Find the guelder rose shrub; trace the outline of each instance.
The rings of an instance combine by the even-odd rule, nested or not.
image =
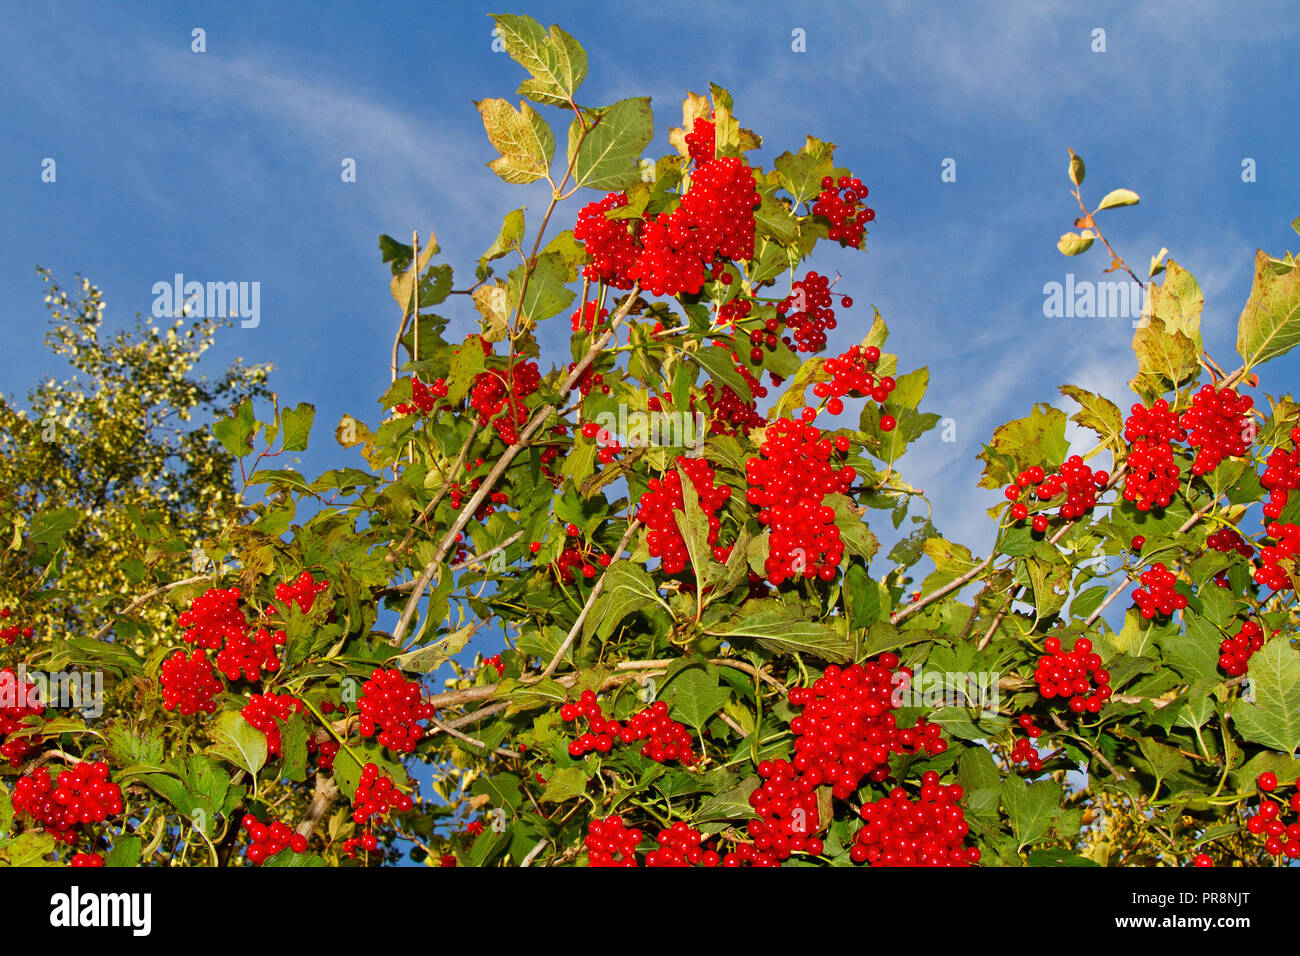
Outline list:
[[[1300,660],[1292,643],[1300,509],[1300,405],[1268,391],[1256,371],[1300,341],[1300,274],[1293,259],[1257,254],[1253,289],[1239,319],[1240,367],[1227,372],[1202,348],[1202,292],[1177,262],[1154,259],[1127,407],[1068,384],[1074,415],[1043,403],[993,431],[979,453],[996,541],[983,557],[943,537],[899,460],[940,418],[923,410],[928,371],[888,351],[886,322],[847,295],[852,279],[818,273],[806,261],[819,246],[864,250],[875,216],[868,188],[830,144],[812,137],[759,166],[760,135],[742,124],[726,91],[687,95],[669,156],[643,156],[657,128],[647,97],[583,106],[587,55],[568,33],[521,16],[495,17],[506,50],[526,71],[516,99],[479,100],[492,172],[510,184],[544,183],[551,200],[540,217],[510,210],[468,279],[439,260],[434,237],[379,240],[399,318],[381,412],[345,416],[335,429],[340,466],[311,478],[289,466],[312,432],[313,410],[249,393],[200,438],[238,462],[235,484],[188,539],[162,500],[131,506],[131,586],[53,613],[62,583],[95,549],[79,509],[6,503],[0,725],[7,862],[82,865],[374,865],[410,858],[432,866],[1227,865],[1300,857],[1295,751],[1300,742]],[[100,716],[31,697],[25,673],[90,670],[109,676]],[[1082,160],[1071,152],[1069,175],[1082,214],[1059,248],[1078,256],[1099,240],[1136,282],[1097,224],[1139,197],[1117,189],[1088,211]],[[448,317],[477,315],[478,332],[448,341]],[[1096,437],[1083,448],[1066,443],[1069,421]],[[867,334],[837,354],[829,345],[851,327]]]

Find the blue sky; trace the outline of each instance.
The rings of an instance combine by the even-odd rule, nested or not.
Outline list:
[[[1103,278],[1104,252],[1065,260],[1054,246],[1077,213],[1065,175],[1068,146],[1088,161],[1087,199],[1122,185],[1142,194],[1141,206],[1113,211],[1102,227],[1138,271],[1162,246],[1202,283],[1206,343],[1224,366],[1235,367],[1232,345],[1256,246],[1276,255],[1300,244],[1288,224],[1299,212],[1296,115],[1284,105],[1300,77],[1294,58],[1300,22],[1263,3],[1147,2],[1140,4],[692,4],[664,1],[652,4],[529,3],[501,9],[559,23],[587,47],[592,66],[580,99],[593,105],[648,93],[654,100],[660,154],[685,90],[706,91],[711,80],[733,91],[738,117],[765,137],[762,165],[811,133],[840,145],[836,158],[867,182],[877,214],[866,255],[835,252],[813,262],[859,302],[830,344],[839,351],[862,336],[873,303],[887,320],[903,368],[929,365],[932,385],[922,408],[954,419],[957,442],[932,432],[902,461],[905,475],[933,496],[939,529],[979,551],[993,531],[983,511],[997,496],[974,489],[977,451],[995,426],[1043,400],[1062,404],[1056,387],[1069,381],[1102,392],[1127,409],[1133,365],[1129,319],[1044,319],[1044,283]],[[393,2],[386,4],[29,4],[9,9],[0,39],[0,76],[7,98],[0,130],[0,323],[0,390],[19,397],[43,374],[62,373],[40,343],[46,327],[35,263],[51,268],[68,284],[79,271],[106,290],[110,326],[151,310],[153,284],[173,277],[261,282],[261,325],[225,331],[206,368],[214,374],[233,356],[277,366],[271,382],[284,402],[313,401],[318,407],[317,447],[304,458],[308,471],[353,461],[329,441],[329,428],[346,412],[375,422],[397,317],[376,236],[436,230],[444,255],[467,276],[507,210],[526,204],[533,224],[545,206],[544,190],[506,186],[483,165],[494,156],[471,100],[512,94],[524,73],[491,45],[490,6]],[[1297,364],[1285,359],[1267,367],[1262,391],[1288,391]],[[475,322],[468,300],[454,298],[445,310],[457,338]],[[589,194],[562,207],[553,229],[566,227]],[[357,160],[358,182],[340,181],[344,157]],[[190,52],[194,27],[205,29],[207,53]],[[957,182],[941,182],[940,163],[955,158]],[[41,161],[57,161],[57,182],[41,182]],[[1106,52],[1092,52],[1093,29],[1106,30]],[[1246,157],[1256,161],[1256,182],[1241,181]],[[806,31],[806,53],[791,50],[795,29]]]

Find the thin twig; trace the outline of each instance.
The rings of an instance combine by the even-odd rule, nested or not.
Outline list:
[[[208,580],[210,576],[205,573],[173,582],[154,589],[137,598],[118,613],[117,617],[124,617],[144,604],[156,597],[176,588]],[[98,641],[103,639],[113,627],[113,621],[105,625],[91,637],[91,641]]]

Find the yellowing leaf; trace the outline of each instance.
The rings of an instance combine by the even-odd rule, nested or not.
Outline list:
[[[514,184],[526,184],[545,177],[548,173],[555,147],[554,136],[549,126],[530,104],[522,102],[518,111],[507,100],[495,98],[479,101],[475,104],[481,115],[489,139],[502,155],[486,165],[505,181]]]
[[[1137,205],[1141,198],[1133,191],[1121,188],[1112,191],[1103,198],[1096,211],[1122,206]]]
[[[1064,234],[1058,241],[1057,245],[1059,250],[1066,256],[1073,256],[1078,255],[1088,250],[1095,240],[1095,234],[1090,230],[1085,230],[1081,233],[1072,232]]]

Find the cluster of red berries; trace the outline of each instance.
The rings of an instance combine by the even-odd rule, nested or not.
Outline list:
[[[978,847],[965,847],[964,842],[969,829],[959,802],[964,794],[961,785],[940,785],[938,773],[930,771],[923,774],[920,796],[913,802],[902,788],[894,788],[887,797],[863,805],[859,813],[866,824],[856,833],[849,857],[853,862],[886,867],[938,866],[968,866],[980,860]]]
[[[496,513],[497,506],[509,504],[509,495],[505,492],[493,492],[475,508],[473,516],[475,520],[482,521]],[[471,496],[481,486],[482,477],[474,477],[469,481],[467,489],[463,489],[459,483],[451,483],[448,487],[448,496],[453,509],[459,510],[464,499]],[[462,560],[465,555],[463,546],[458,543],[456,562]],[[482,466],[483,459],[479,459],[472,465],[467,464],[466,471]],[[463,539],[458,534],[457,543]]]
[[[841,246],[856,248],[860,246],[866,223],[871,222],[875,216],[874,210],[860,202],[868,196],[868,190],[857,177],[842,176],[837,180],[827,175],[821,181],[822,190],[812,205],[812,213],[827,218],[831,224],[827,235],[830,240],[840,242]]]
[[[574,382],[570,390],[577,390],[582,398],[586,398],[594,389],[599,388],[602,394],[610,394],[610,386],[604,383],[603,375],[595,370],[594,366],[588,365]],[[578,362],[569,363],[567,370],[571,373],[576,370]]]
[[[748,434],[749,430],[766,424],[766,420],[757,410],[756,402],[752,399],[745,399],[729,386],[725,385],[718,387],[710,380],[704,385],[703,392],[709,408],[709,434]],[[754,388],[751,384],[751,393],[761,398],[765,396],[766,388]],[[695,396],[692,394],[689,409],[691,413],[695,412]],[[746,378],[747,384],[752,379]]]
[[[229,638],[224,648],[219,651],[215,660],[218,668],[229,681],[238,681],[241,676],[249,682],[258,682],[264,672],[273,673],[279,670],[280,662],[276,648],[285,644],[287,639],[285,631],[270,632],[263,627]]]
[[[1267,535],[1275,540],[1275,545],[1261,547],[1260,555],[1261,565],[1253,572],[1254,581],[1275,591],[1279,591],[1291,586],[1291,578],[1288,571],[1279,563],[1284,560],[1293,562],[1300,551],[1300,526],[1291,523],[1283,524],[1272,522],[1266,528]]]
[[[378,840],[373,832],[365,831],[358,837],[345,839],[342,844],[342,852],[350,859],[355,858],[358,847],[372,853],[378,849]]]
[[[1175,590],[1176,576],[1161,563],[1157,563],[1141,574],[1139,579],[1143,587],[1133,591],[1133,598],[1142,617],[1149,620],[1159,614],[1167,617],[1177,611],[1187,607],[1187,597]]]
[[[419,722],[435,717],[436,708],[424,701],[420,684],[406,678],[399,669],[386,670],[377,667],[362,687],[362,694],[356,703],[360,719],[360,732],[363,737],[372,737],[378,732],[378,742],[396,753],[410,754],[426,730]]]
[[[1165,400],[1159,399],[1149,408],[1139,403],[1132,406],[1130,416],[1125,424],[1124,438],[1131,446],[1126,459],[1127,468],[1123,496],[1126,501],[1133,502],[1140,511],[1148,511],[1153,507],[1168,507],[1177,491],[1181,469],[1175,464],[1172,442],[1186,439],[1186,432]]]
[[[1193,474],[1204,475],[1214,471],[1224,458],[1244,456],[1250,447],[1249,413],[1253,406],[1253,398],[1239,394],[1232,388],[1220,390],[1208,384],[1193,396],[1192,405],[1179,419],[1179,423],[1188,433],[1188,444],[1198,450],[1193,466]]]
[[[325,580],[316,581],[310,571],[303,571],[292,583],[282,582],[275,586],[275,598],[290,607],[296,604],[304,614],[310,613],[318,595],[329,588],[329,582]],[[277,615],[277,610],[273,608],[268,612],[272,616]]]
[[[179,615],[178,624],[185,630],[181,637],[187,642],[210,650],[219,650],[227,640],[238,640],[244,637],[249,624],[239,604],[242,595],[238,587],[226,589],[211,588],[195,599],[190,608]]]
[[[39,688],[25,679],[20,687],[17,672],[10,668],[0,669],[0,716],[0,756],[7,758],[11,766],[17,766],[29,754],[38,749],[42,740],[41,736],[17,735],[18,731],[27,729],[24,717],[44,715],[44,707],[39,698]]]
[[[587,204],[579,212],[574,229],[574,239],[584,244],[590,261],[583,269],[584,277],[594,282],[602,282],[616,289],[631,289],[633,284],[630,274],[640,253],[640,247],[636,235],[635,223],[626,219],[609,220],[606,214],[627,206],[627,193],[609,193],[599,201]]]
[[[1236,552],[1243,557],[1250,558],[1254,556],[1254,548],[1235,528],[1223,527],[1207,536],[1206,546],[1222,553]]]
[[[1226,638],[1221,642],[1220,649],[1219,666],[1229,675],[1235,677],[1247,674],[1249,660],[1263,645],[1265,641],[1264,630],[1254,621],[1246,621],[1235,635]]]
[[[813,386],[814,396],[827,400],[826,408],[829,414],[838,416],[843,410],[842,396],[857,397],[866,396],[883,405],[895,388],[895,380],[889,376],[883,376],[877,381],[869,368],[879,361],[881,353],[877,347],[855,345],[837,357],[825,359],[822,369],[833,377],[830,382],[818,382]],[[880,422],[881,431],[892,431],[896,424],[892,416],[883,415]]]
[[[377,820],[391,812],[408,812],[414,807],[412,798],[398,789],[391,777],[381,772],[375,763],[367,763],[363,768],[354,797],[353,821],[359,825],[365,825],[373,818]]]
[[[288,694],[265,693],[252,695],[241,711],[242,716],[251,726],[260,731],[266,736],[268,754],[272,756],[280,756],[282,739],[278,721],[286,721],[295,713],[305,713],[306,709],[302,701]]]
[[[833,664],[809,687],[792,688],[789,695],[790,705],[802,711],[789,725],[795,737],[793,766],[814,785],[831,784],[834,796],[847,800],[865,777],[879,783],[889,774],[889,755],[925,753],[932,756],[945,752],[948,745],[942,737],[942,728],[921,717],[913,728],[898,728],[894,714],[900,690],[905,690],[912,675],[908,668],[899,669],[899,657],[887,653],[872,661],[843,668]]]
[[[704,263],[712,263],[716,259],[747,261],[754,256],[755,228],[754,210],[762,203],[753,172],[740,157],[722,157],[697,160],[689,188],[673,216],[682,218],[692,231],[694,247]]]
[[[801,773],[795,765],[783,759],[759,762],[757,772],[763,783],[750,794],[749,803],[759,816],[747,823],[747,832],[753,841],[753,865],[778,865],[795,853],[804,852],[819,855],[823,848],[821,840],[814,835],[821,829],[815,789],[818,782],[815,771]]]
[[[1300,857],[1300,821],[1285,824],[1281,818],[1282,804],[1273,799],[1266,799],[1261,796],[1260,808],[1247,822],[1247,829],[1251,834],[1266,836],[1264,851],[1274,857],[1284,856],[1291,861]],[[1270,771],[1260,774],[1256,782],[1261,794],[1271,793],[1279,786],[1276,773]],[[1289,804],[1291,810],[1300,813],[1300,792],[1291,796]]]
[[[560,719],[567,723],[586,717],[588,729],[569,744],[568,751],[571,757],[582,757],[591,752],[608,753],[617,741],[626,744],[645,741],[640,754],[662,764],[676,759],[686,766],[695,764],[694,740],[685,725],[670,719],[666,702],[658,701],[634,714],[622,723],[604,714],[594,691],[588,690],[582,693],[577,703],[570,702],[560,706]]]
[[[793,339],[786,342],[795,350],[802,353],[818,352],[827,345],[826,331],[835,329],[837,324],[827,277],[811,270],[803,279],[793,283],[791,293],[776,306],[778,315],[782,317]]]
[[[71,858],[68,865],[72,867],[101,867],[105,866],[104,860],[99,854],[93,853],[76,852]]]
[[[34,635],[34,627],[19,624],[0,625],[0,641],[9,646],[13,645],[20,635],[25,639],[31,639]],[[6,621],[11,617],[12,609],[3,607],[0,611],[0,622]]]
[[[702,117],[697,117],[693,123],[692,132],[686,134],[684,138],[688,151],[689,158],[697,164],[715,158],[716,148],[716,132],[714,123]]]
[[[277,822],[267,824],[260,821],[251,813],[246,813],[241,820],[241,826],[248,834],[250,842],[245,855],[249,862],[255,865],[260,865],[267,859],[287,848],[298,854],[306,852],[308,845],[307,837],[294,831],[287,823]]]
[[[662,479],[650,478],[647,491],[640,496],[636,518],[647,527],[647,543],[651,557],[659,558],[665,574],[679,574],[689,566],[690,559],[685,540],[676,522],[676,514],[685,512],[680,473],[672,469]],[[733,494],[729,485],[716,485],[714,469],[706,459],[677,456],[676,464],[692,483],[700,508],[708,521],[708,544],[717,545],[721,524],[718,512]]]
[[[559,576],[559,580],[564,584],[573,584],[576,579],[573,569],[578,569],[585,579],[591,580],[598,573],[595,565],[589,563],[582,550],[577,547],[569,547],[562,550],[556,561],[551,563],[552,570]],[[608,555],[600,555],[599,562],[602,566],[606,566],[610,563]]]
[[[599,302],[593,300],[587,302],[570,316],[571,331],[577,332],[581,330],[590,333],[604,324],[609,314],[609,310],[604,308],[598,309]]]
[[[541,378],[537,362],[522,362],[510,366],[504,374],[493,369],[477,374],[470,392],[470,404],[477,413],[480,425],[491,423],[503,441],[509,446],[518,442],[518,428],[527,422],[529,413],[523,400],[535,392],[540,384]]]
[[[1037,726],[1033,715],[1023,714],[1017,718],[1017,723],[1027,736],[1023,738],[1017,738],[1010,755],[1010,759],[1013,764],[1027,763],[1029,771],[1037,773],[1042,767],[1041,757],[1033,743],[1042,733],[1042,729]]]
[[[1079,637],[1070,651],[1063,650],[1060,639],[1052,635],[1044,641],[1045,653],[1039,660],[1034,676],[1039,686],[1040,695],[1045,699],[1061,698],[1068,701],[1068,708],[1075,713],[1098,713],[1112,694],[1109,672],[1103,668],[1100,656],[1093,652],[1091,640]]]
[[[191,715],[197,712],[213,713],[218,706],[213,696],[223,691],[223,685],[216,676],[211,662],[207,659],[205,649],[196,649],[189,655],[182,649],[178,649],[162,663],[160,676],[165,710],[177,711],[182,715]]]
[[[1026,764],[1029,771],[1033,773],[1041,772],[1043,766],[1041,756],[1029,737],[1016,738],[1010,754],[1010,760],[1012,764]]]
[[[313,750],[313,744],[317,754],[317,765],[320,770],[327,771],[333,771],[335,758],[341,746],[340,742],[331,738],[319,740],[314,735],[309,740],[309,753]]]
[[[504,676],[505,664],[499,653],[484,659],[483,664],[494,668],[497,672],[499,678]]]
[[[1271,521],[1278,519],[1289,500],[1289,492],[1300,488],[1300,428],[1294,428],[1289,434],[1294,449],[1289,452],[1281,448],[1273,449],[1266,460],[1266,468],[1260,476],[1260,483],[1269,493],[1269,500],[1264,506],[1264,520]]]
[[[445,379],[437,378],[428,386],[416,376],[412,376],[411,380],[412,390],[412,401],[401,403],[395,406],[395,411],[401,414],[410,415],[427,415],[435,408],[439,400],[448,397],[448,387]]]
[[[694,865],[717,867],[723,862],[720,854],[705,843],[703,834],[683,821],[675,821],[668,827],[660,830],[655,838],[660,847],[646,854],[645,863],[646,867],[685,867]]]
[[[640,829],[626,827],[621,816],[616,814],[602,819],[593,819],[589,824],[584,844],[588,852],[589,867],[637,867],[636,849],[644,836]]]
[[[758,457],[750,457],[746,462],[747,502],[759,508],[758,521],[771,530],[769,552],[764,566],[769,581],[776,586],[795,576],[831,581],[836,577],[845,547],[832,508],[822,503],[827,494],[846,494],[857,476],[851,466],[836,467],[830,462],[835,447],[816,426],[782,417],[767,427]]]
[[[1016,483],[1007,486],[1003,495],[1012,503],[1011,515],[1014,520],[1023,521],[1028,515],[1028,505],[1018,500],[1022,492],[1033,486],[1037,486],[1033,494],[1040,501],[1049,501],[1064,492],[1067,498],[1059,508],[1059,516],[1068,522],[1089,513],[1096,504],[1098,492],[1109,482],[1109,474],[1103,470],[1092,470],[1077,454],[1065,460],[1059,472],[1046,474],[1040,466],[1034,466],[1019,473]],[[1031,526],[1036,533],[1044,533],[1049,525],[1049,516],[1041,513],[1034,516]]]
[[[123,812],[123,800],[120,786],[109,779],[109,765],[105,762],[84,761],[60,772],[53,782],[46,767],[40,767],[18,779],[14,787],[12,801],[15,812],[27,814],[43,825],[46,833],[71,846],[75,841],[77,827],[82,824],[96,823]]]
[[[622,447],[613,434],[607,429],[601,426],[596,422],[585,422],[581,431],[584,438],[595,440],[599,448],[597,457],[601,464],[609,464],[622,451]]]
[[[688,138],[700,151],[692,152],[694,167],[689,186],[677,209],[638,223],[627,219],[609,219],[607,214],[627,206],[626,193],[612,193],[580,209],[574,231],[575,239],[583,243],[591,262],[583,269],[586,278],[626,290],[637,280],[653,295],[698,294],[707,278],[706,267],[720,259],[741,261],[753,258],[755,233],[754,210],[761,202],[753,172],[739,157],[715,158],[707,147],[713,125],[702,119]]]

